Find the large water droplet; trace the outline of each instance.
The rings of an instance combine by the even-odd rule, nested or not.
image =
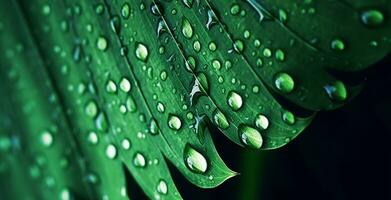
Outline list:
[[[229,106],[235,111],[239,110],[242,107],[243,103],[242,97],[237,93],[234,91],[230,91],[228,95],[228,99],[227,101]]]
[[[182,23],[182,33],[186,38],[190,39],[193,35],[193,29],[189,21],[185,18],[183,18]]]
[[[146,161],[144,155],[139,152],[138,152],[134,155],[133,159],[133,163],[135,166],[140,168],[145,167],[146,163]]]
[[[240,125],[238,129],[239,135],[240,138],[243,143],[244,144],[249,147],[252,148],[258,149],[262,147],[263,141],[261,134],[255,129],[246,125]]]
[[[184,151],[184,160],[188,168],[192,171],[196,173],[205,173],[208,168],[208,164],[206,158],[200,153],[188,144],[187,144]]]
[[[129,3],[124,3],[121,8],[121,14],[124,19],[128,19],[130,15],[130,7]]]
[[[227,129],[230,125],[225,115],[218,109],[216,109],[213,114],[213,119],[215,124],[221,129]]]
[[[122,78],[122,80],[120,82],[120,88],[123,92],[127,92],[126,93],[130,91],[131,87],[131,85],[128,79],[126,78]]]
[[[110,159],[115,159],[117,155],[117,150],[115,146],[111,144],[109,144],[106,148],[106,156]]]
[[[85,112],[87,115],[88,116],[92,118],[93,118],[97,115],[98,111],[98,108],[95,102],[96,101],[90,100],[87,104],[85,108]]]
[[[384,16],[382,12],[378,10],[369,10],[362,12],[361,17],[361,21],[367,26],[372,27],[376,27],[382,25],[384,21]]]
[[[266,130],[267,129],[269,125],[269,121],[267,117],[264,115],[261,114],[257,115],[255,120],[255,124],[258,128],[262,130]]]
[[[137,43],[136,46],[135,54],[138,59],[145,62],[147,60],[148,56],[148,51],[147,47],[143,44],[141,43]]]
[[[282,114],[282,119],[285,123],[289,125],[293,125],[295,122],[296,121],[295,116],[292,112],[288,111],[283,111]]]
[[[98,49],[102,51],[105,51],[107,48],[108,44],[106,38],[102,36],[101,35],[98,39],[96,44]]]
[[[170,114],[168,118],[168,125],[171,129],[175,130],[179,130],[181,128],[182,124],[182,123],[179,117],[178,117],[174,115]]]
[[[324,88],[330,99],[338,101],[342,101],[346,100],[348,95],[347,92],[346,88],[344,83],[340,81],[336,81],[332,84],[329,84],[324,87]]]
[[[52,133],[49,132],[49,131],[45,131],[41,133],[41,142],[44,146],[48,147],[52,145],[53,143],[53,139],[54,141]]]
[[[275,76],[274,81],[276,88],[283,93],[291,93],[294,88],[295,84],[293,79],[289,74],[282,72],[280,72]]]
[[[162,179],[160,179],[158,183],[157,188],[158,193],[163,194],[167,194],[168,190],[168,188],[166,182]]]

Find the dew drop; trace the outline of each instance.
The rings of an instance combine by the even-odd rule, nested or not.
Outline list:
[[[97,39],[97,43],[96,44],[98,49],[102,51],[105,51],[107,49],[108,43],[106,38],[102,36],[101,36]]]
[[[120,89],[124,92],[126,93],[130,91],[131,90],[131,86],[130,81],[126,78],[122,78],[122,80],[120,82]]]
[[[213,120],[216,125],[221,129],[227,129],[230,125],[225,115],[218,109],[216,109],[213,114]]]
[[[110,159],[115,159],[117,155],[117,150],[116,148],[113,144],[109,144],[106,148],[106,156]]]
[[[90,132],[89,132],[87,136],[87,140],[90,144],[94,144],[94,145],[98,143],[98,137],[96,133],[92,131]]]
[[[293,125],[294,124],[296,120],[294,114],[292,112],[288,111],[284,111],[283,113],[282,111],[282,118],[283,122],[284,122],[289,125]]]
[[[228,99],[227,101],[229,106],[235,111],[239,110],[242,107],[243,103],[242,97],[237,93],[234,91],[230,91],[228,95]]]
[[[141,168],[145,167],[146,163],[146,161],[144,155],[139,152],[138,152],[134,155],[133,159],[133,163],[136,167]]]
[[[126,100],[126,107],[129,112],[134,113],[137,109],[135,101],[132,96],[128,96]]]
[[[196,173],[205,173],[208,168],[208,164],[206,158],[200,153],[188,144],[187,144],[184,151],[184,160],[187,167],[192,171]]]
[[[242,41],[243,40],[236,40],[233,45],[234,50],[238,53],[239,53],[239,54],[243,52],[244,46],[244,45]]]
[[[185,18],[183,18],[182,23],[182,33],[186,38],[190,39],[193,35],[193,29],[189,21]]]
[[[87,103],[87,104],[85,108],[85,112],[87,115],[88,116],[92,118],[93,118],[97,115],[98,111],[97,105],[96,105],[95,101],[91,100]]]
[[[106,84],[106,91],[109,93],[115,93],[117,90],[117,86],[115,82],[111,80],[109,80]]]
[[[127,2],[123,4],[121,8],[121,14],[124,19],[128,19],[130,15],[130,7],[129,2],[128,4]]]
[[[280,72],[275,76],[274,81],[276,87],[280,92],[284,93],[288,93],[292,92],[295,86],[294,80],[293,79],[289,74],[282,72]]]
[[[244,145],[245,145],[248,147],[258,149],[262,147],[263,141],[261,134],[255,129],[249,126],[245,125],[240,125],[238,129],[239,135],[240,138]]]
[[[162,179],[160,179],[158,183],[157,188],[158,193],[163,194],[167,194],[168,190],[168,188],[166,182]]]
[[[378,10],[374,10],[372,9],[373,10],[369,10],[362,12],[361,16],[361,20],[364,25],[371,27],[376,27],[382,25],[384,21],[384,16],[382,12]]]
[[[335,38],[337,39],[332,40],[331,44],[331,48],[334,50],[339,51],[341,51],[345,49],[345,45],[343,41],[341,39]]]
[[[169,128],[173,129],[174,130],[179,130],[181,128],[182,124],[182,123],[179,117],[178,117],[174,115],[170,114],[168,120],[168,124]]]
[[[256,127],[257,127],[262,130],[266,130],[267,129],[269,125],[269,121],[267,117],[265,115],[259,114],[256,116],[255,123]]]
[[[147,60],[148,56],[148,51],[147,47],[143,44],[141,43],[137,43],[136,46],[135,54],[138,59],[145,62]]]
[[[342,101],[346,100],[348,95],[347,96],[347,91],[344,83],[340,81],[336,81],[332,84],[329,84],[324,87],[324,88],[330,99],[338,101]]]
[[[54,141],[53,137],[52,133],[51,133],[48,131],[43,131],[45,132],[41,133],[41,142],[44,146],[49,147],[53,144],[53,139]]]

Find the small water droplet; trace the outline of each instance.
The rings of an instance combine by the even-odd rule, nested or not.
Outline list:
[[[124,76],[120,82],[120,89],[124,92],[126,93],[130,91],[131,90],[131,86],[130,81],[126,78]]]
[[[331,48],[334,50],[339,51],[341,51],[345,49],[345,45],[343,41],[341,39],[337,38],[333,40],[332,40],[331,44]]]

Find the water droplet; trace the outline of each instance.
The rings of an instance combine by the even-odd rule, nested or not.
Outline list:
[[[216,109],[213,114],[213,118],[214,122],[219,128],[225,130],[223,129],[227,129],[230,125],[225,115],[218,109]]]
[[[261,134],[255,129],[251,127],[244,125],[240,125],[238,129],[239,135],[240,138],[244,145],[249,146],[247,147],[258,149],[262,147],[263,141]]]
[[[198,73],[196,77],[197,77],[197,79],[201,85],[202,86],[202,90],[207,93],[209,90],[209,85],[208,80],[205,74],[201,72],[199,73]]]
[[[103,14],[104,10],[104,8],[103,4],[100,3],[96,5],[95,8],[95,13],[99,15]]]
[[[292,112],[288,111],[284,111],[282,114],[282,119],[285,123],[289,125],[293,125],[294,124],[296,120],[294,114]]]
[[[152,118],[149,124],[149,132],[153,135],[158,134],[159,132],[159,128],[157,123],[155,119]]]
[[[207,11],[208,19],[206,25],[206,27],[209,31],[213,25],[218,23],[217,22],[217,21],[215,13],[211,10],[209,10]]]
[[[51,9],[50,5],[46,4],[44,4],[42,8],[42,13],[45,15],[49,15],[51,13]]]
[[[130,140],[126,138],[122,140],[121,144],[123,149],[125,150],[129,150],[131,145]]]
[[[192,171],[196,173],[205,173],[208,168],[208,164],[206,158],[200,153],[188,144],[187,144],[184,151],[184,160],[188,168]]]
[[[126,107],[129,112],[134,113],[137,109],[135,101],[132,96],[128,96],[126,100]]]
[[[345,49],[345,45],[343,41],[341,39],[335,38],[337,39],[332,40],[331,44],[331,48],[334,50],[339,51],[341,51]]]
[[[232,5],[230,9],[230,13],[233,15],[237,15],[240,11],[240,6],[237,4],[233,4],[235,5]]]
[[[342,101],[346,100],[348,95],[347,96],[347,91],[344,83],[340,81],[336,81],[332,84],[326,85],[324,88],[330,99],[338,101]]]
[[[96,133],[92,131],[93,132],[89,132],[87,136],[87,139],[89,143],[94,144],[94,145],[98,143],[98,137]]]
[[[157,108],[158,112],[163,113],[164,113],[165,109],[165,107],[163,103],[162,102],[158,102],[157,104]]]
[[[175,130],[179,130],[181,128],[182,124],[182,123],[179,117],[178,117],[174,115],[170,114],[168,118],[168,125],[171,129]]]
[[[130,15],[130,7],[129,2],[128,4],[127,2],[123,4],[121,8],[121,14],[124,19],[128,19]]]
[[[126,78],[122,78],[122,80],[120,82],[120,88],[123,92],[127,92],[126,93],[130,91],[131,87],[131,85],[128,79]]]
[[[280,92],[284,93],[288,93],[292,92],[295,86],[294,80],[293,79],[289,74],[282,72],[280,72],[275,76],[274,81],[276,87]]]
[[[137,43],[136,45],[136,49],[135,54],[138,59],[145,62],[147,60],[148,56],[148,51],[147,47],[143,44],[141,43]]]
[[[168,188],[166,182],[162,179],[160,179],[158,183],[157,188],[158,193],[163,194],[167,194],[168,190]]]
[[[219,60],[216,59],[212,61],[212,64],[213,68],[217,69],[215,70],[220,70],[221,68],[221,64]]]
[[[98,38],[98,39],[96,44],[98,49],[102,51],[105,51],[107,49],[108,43],[105,37],[101,36]]]
[[[285,59],[285,53],[280,49],[279,49],[275,52],[275,56],[278,61],[284,61]]]
[[[193,44],[193,49],[197,52],[199,52],[201,49],[201,43],[197,40],[195,40]]]
[[[243,49],[244,49],[244,45],[242,41],[240,40],[236,40],[233,45],[234,50],[238,53],[242,53]]]
[[[69,190],[70,189],[64,188],[66,189],[62,189],[59,195],[59,199],[62,200],[71,200],[72,198],[71,194]]]
[[[115,93],[117,90],[117,86],[115,82],[111,80],[109,80],[106,84],[106,91],[109,93]]]
[[[255,120],[255,124],[258,128],[262,130],[266,130],[267,129],[269,125],[269,121],[267,117],[264,115],[261,114],[257,115]]]
[[[193,35],[193,29],[189,21],[185,18],[183,18],[182,23],[182,33],[186,38],[190,39]]]
[[[361,16],[361,20],[364,25],[371,27],[376,27],[382,25],[384,21],[384,16],[382,12],[378,10],[369,10],[362,12]]]
[[[136,167],[141,168],[145,167],[146,163],[146,161],[144,155],[139,152],[138,152],[134,155],[133,159],[133,163]]]
[[[53,135],[48,131],[43,131],[45,132],[41,133],[41,142],[44,146],[48,147],[52,145],[53,143]]]
[[[228,105],[235,111],[239,110],[242,107],[243,103],[242,97],[237,93],[234,91],[230,91],[228,95]]]
[[[101,112],[96,119],[95,122],[97,129],[101,131],[106,132],[108,128],[108,126],[105,114],[102,112]]]
[[[111,144],[109,144],[106,148],[106,156],[110,159],[115,159],[117,155],[117,150],[115,146]]]
[[[93,118],[97,115],[98,111],[97,105],[96,105],[95,101],[91,100],[87,103],[87,104],[85,108],[85,112],[87,115],[88,116],[92,118]]]

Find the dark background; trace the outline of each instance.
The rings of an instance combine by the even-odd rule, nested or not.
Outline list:
[[[390,171],[391,151],[391,69],[391,56],[388,57],[365,72],[366,80],[364,89],[354,100],[338,110],[318,113],[312,124],[298,137],[289,144],[281,149],[269,151],[254,151],[242,148],[234,144],[217,131],[212,131],[215,143],[221,156],[230,168],[242,174],[230,179],[217,188],[211,189],[201,189],[191,184],[175,169],[171,170],[178,188],[184,199],[248,199],[277,200],[281,199],[342,200],[358,199],[391,200],[391,176]],[[146,199],[140,190],[136,194],[135,199]],[[137,186],[129,182],[132,192]]]

